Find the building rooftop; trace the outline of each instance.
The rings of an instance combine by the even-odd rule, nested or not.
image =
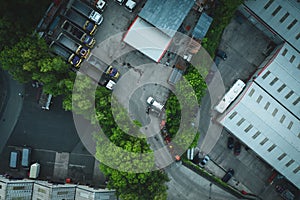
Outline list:
[[[192,33],[193,38],[199,39],[203,39],[205,36],[213,20],[213,19],[206,14],[207,13],[202,13]]]
[[[299,52],[300,50],[300,25],[299,21],[300,17],[300,2],[296,0],[262,0],[258,1],[245,1],[245,5],[254,13],[283,38]]]
[[[191,9],[195,2],[194,0],[179,0],[181,1],[167,0],[163,1],[159,0],[148,0],[143,8],[139,14],[139,16],[154,26],[160,29],[165,33],[171,37],[173,37],[176,32]]]
[[[300,92],[300,82],[299,53],[288,44],[284,44],[273,52],[261,65],[255,79],[247,84],[246,88],[231,107],[227,110],[225,114],[220,117],[219,121],[223,125],[240,140],[252,149],[262,158],[284,176],[297,187],[300,188],[300,122],[299,118],[300,114],[300,100],[299,96]],[[293,60],[290,59],[295,56]]]

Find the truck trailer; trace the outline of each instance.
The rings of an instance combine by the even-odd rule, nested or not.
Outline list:
[[[71,22],[70,22],[67,20],[65,20],[61,26],[62,29],[66,32],[73,37],[77,39],[85,45],[91,48],[93,47],[96,41],[93,37],[89,35],[80,29]]]
[[[96,33],[97,29],[97,25],[93,22],[90,21],[78,13],[71,9],[68,9],[64,14],[65,17],[71,22],[75,24],[80,27],[82,27],[84,31],[91,35],[94,35]]]
[[[57,38],[56,41],[72,51],[73,52],[74,52],[78,55],[83,58],[85,58],[89,55],[90,51],[90,49],[86,47],[79,44],[64,34],[62,33],[60,33]]]
[[[81,64],[82,60],[79,56],[75,55],[74,53],[67,49],[61,46],[54,42],[53,41],[50,45],[50,47],[55,54],[60,56],[64,58],[67,62],[71,63],[73,66],[77,67]]]
[[[98,25],[100,25],[101,24],[103,20],[103,16],[99,13],[94,10],[86,4],[78,0],[75,0],[72,5],[72,9],[76,10],[79,13],[85,16],[96,23]]]

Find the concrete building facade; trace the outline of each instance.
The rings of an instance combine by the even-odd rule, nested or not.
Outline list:
[[[31,200],[32,196],[34,181],[28,180],[11,180],[7,179],[4,177],[0,176],[0,200],[15,200],[19,199],[26,200]]]

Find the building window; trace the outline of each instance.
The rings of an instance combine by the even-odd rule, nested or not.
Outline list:
[[[286,84],[282,84],[284,85],[281,85],[281,87],[279,87],[277,91],[280,92],[286,87]]]
[[[254,126],[250,124],[244,131],[247,132],[249,132],[249,129],[250,131],[253,127]]]
[[[294,160],[292,159],[288,162],[287,162],[285,166],[288,167],[293,163],[294,163]]]
[[[296,99],[293,103],[293,105],[297,105],[299,103],[300,99],[300,97],[298,97],[297,100]]]
[[[300,71],[300,62],[297,67]]]
[[[280,161],[281,160],[287,155],[286,153],[282,153],[277,159]]]
[[[282,51],[282,56],[285,56],[288,51],[287,49],[284,49],[283,53]]]
[[[289,15],[288,11],[280,20],[280,23],[283,23]]]
[[[254,91],[253,87],[249,93],[249,96],[252,97],[253,93],[254,95],[255,89]]]
[[[57,192],[57,195],[64,195],[68,194],[68,191],[61,191]]]
[[[270,71],[267,71],[262,77],[262,79],[265,79],[270,73]]]
[[[264,139],[260,142],[260,145],[263,145],[270,139],[266,138]]]
[[[251,137],[254,139],[256,139],[261,133],[262,132],[258,131]]]
[[[278,110],[279,109],[275,108],[272,114],[272,116],[274,116],[275,117],[278,111]]]
[[[298,138],[300,139],[300,131],[298,134]]]
[[[272,86],[278,81],[278,78],[276,76],[269,84]]]
[[[293,63],[294,59],[295,61],[295,57],[296,56],[292,55],[289,61],[291,63]]]
[[[245,120],[243,117],[237,124],[237,126],[240,126]]]
[[[286,116],[284,115],[283,114],[280,120],[280,123],[283,123],[284,119],[285,121]]]
[[[229,119],[233,119],[237,114],[236,110],[235,112],[232,113],[229,117]]]
[[[294,92],[294,91],[290,91],[285,97],[287,100]]]
[[[25,186],[15,186],[14,185],[13,190],[24,190],[25,188]]]
[[[46,194],[46,190],[42,189],[43,188],[38,188],[38,192]]]
[[[299,166],[293,170],[293,174],[294,172],[295,174],[299,172],[300,170],[300,166]]]
[[[273,0],[269,0],[267,4],[265,4],[264,9],[268,9],[270,5],[275,1]]]
[[[300,37],[300,33],[299,32],[295,38],[296,38],[297,41]]]
[[[298,21],[296,19],[292,21],[287,28],[289,31]]]
[[[280,11],[282,7],[280,6],[279,6],[273,11],[272,16],[274,16]]]
[[[293,122],[291,120],[287,128],[290,130],[292,128],[293,124]]]
[[[276,146],[274,143],[272,146],[268,148],[268,152],[271,152]]]
[[[260,94],[256,101],[258,103],[260,103],[261,99],[262,101],[262,96]]]
[[[270,104],[270,102],[267,102],[264,108],[266,110],[269,108]]]

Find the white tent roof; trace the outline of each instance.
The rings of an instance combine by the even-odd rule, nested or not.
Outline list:
[[[168,47],[170,43],[172,38],[162,32],[158,29],[154,27],[150,24],[142,19],[138,17],[137,17],[129,29],[124,38],[124,42],[128,44],[141,52],[153,60],[157,62],[159,62],[161,58],[164,54]]]

